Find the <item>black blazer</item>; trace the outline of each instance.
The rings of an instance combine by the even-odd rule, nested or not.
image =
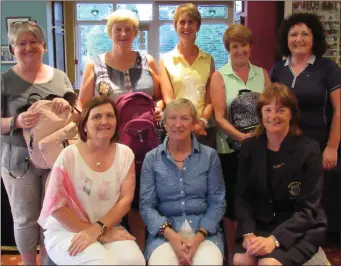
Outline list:
[[[251,137],[243,142],[239,155],[239,170],[237,184],[235,190],[236,194],[235,207],[238,224],[237,236],[241,236],[247,233],[265,231],[275,236],[282,246],[288,248],[303,238],[316,246],[323,243],[327,225],[325,213],[320,204],[323,182],[323,172],[321,155],[318,143],[303,136],[287,136],[283,141],[279,150],[283,163],[276,171],[276,179],[272,181],[272,187],[268,188],[267,171],[267,138],[264,134],[258,137]]]

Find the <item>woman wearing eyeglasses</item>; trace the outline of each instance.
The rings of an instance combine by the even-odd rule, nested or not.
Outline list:
[[[50,171],[36,168],[27,164],[28,150],[22,134],[22,129],[33,128],[39,119],[39,113],[25,112],[18,113],[19,109],[25,105],[30,94],[36,93],[44,98],[50,94],[62,96],[69,91],[73,91],[72,86],[66,74],[43,63],[43,56],[46,46],[44,34],[42,30],[35,21],[12,23],[8,36],[9,51],[17,58],[17,63],[10,69],[2,74],[1,85],[1,130],[2,134],[1,143],[1,175],[8,195],[14,222],[14,232],[16,244],[25,265],[36,265],[36,249],[39,242],[39,228],[37,221],[40,213],[42,194],[47,175]],[[54,100],[53,111],[57,114],[70,107],[67,101],[60,98]],[[42,244],[40,248],[41,256],[41,264],[44,264],[45,254]]]

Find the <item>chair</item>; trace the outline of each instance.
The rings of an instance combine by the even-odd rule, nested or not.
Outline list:
[[[310,260],[303,264],[303,266],[314,265],[331,265],[325,253],[321,247],[320,247],[318,251]]]

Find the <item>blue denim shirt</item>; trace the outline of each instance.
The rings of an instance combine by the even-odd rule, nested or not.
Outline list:
[[[209,237],[207,239],[216,244],[223,254],[223,238],[221,229],[219,224],[225,212],[225,188],[220,161],[218,156],[215,150],[207,146],[200,144],[194,136],[192,136],[192,145],[193,149],[190,155],[185,159],[181,172],[167,149],[168,136],[161,145],[149,152],[146,156],[142,167],[140,191],[140,212],[149,233],[146,245],[145,256],[147,260],[155,249],[162,244],[167,242],[167,240],[156,236],[161,225],[166,221],[170,222],[174,230],[178,232],[186,219],[194,232],[201,227],[206,229],[209,233]]]

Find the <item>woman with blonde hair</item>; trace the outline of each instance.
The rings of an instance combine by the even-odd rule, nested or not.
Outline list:
[[[237,179],[238,157],[238,152],[228,145],[234,141],[241,142],[246,138],[250,136],[250,133],[240,131],[232,125],[228,118],[230,115],[227,111],[230,107],[232,101],[238,96],[239,92],[246,89],[253,92],[260,93],[271,83],[267,71],[250,63],[250,59],[252,43],[252,33],[250,29],[242,25],[237,24],[230,27],[225,31],[223,39],[225,47],[230,56],[230,61],[216,72],[212,75],[210,87],[211,91],[211,98],[214,108],[215,119],[219,128],[217,135],[217,151],[221,160],[222,164],[226,187],[227,209],[224,220],[226,241],[228,248],[228,254],[231,261],[235,244],[235,229],[236,225],[235,221],[234,200],[234,187]],[[247,106],[247,108],[255,108],[255,106]]]
[[[82,83],[79,96],[79,104],[81,107],[90,99],[96,95],[109,95],[114,101],[120,96],[129,92],[136,91],[143,92],[151,96],[156,100],[155,113],[157,120],[161,120],[161,113],[163,106],[159,84],[159,79],[154,59],[151,55],[142,53],[132,50],[132,44],[138,33],[139,23],[133,11],[123,9],[119,9],[111,14],[107,20],[106,29],[106,33],[113,43],[112,50],[100,55],[93,57],[85,67]]]
[[[142,92],[147,94],[153,98],[155,102],[154,116],[156,120],[161,120],[162,116],[163,103],[161,96],[158,73],[154,59],[151,55],[132,50],[132,44],[138,33],[139,22],[134,12],[124,9],[119,9],[112,13],[107,20],[106,29],[106,33],[113,43],[112,50],[100,55],[93,57],[91,61],[85,67],[82,84],[80,89],[79,100],[79,104],[81,107],[90,99],[96,95],[105,95],[109,96],[115,101],[121,96],[133,92]],[[143,248],[145,235],[143,228],[143,222],[138,212],[138,203],[140,176],[140,168],[142,163],[138,162],[136,169],[136,189],[134,199],[132,205],[133,209],[129,215],[133,215],[128,219],[134,222],[129,224],[133,233],[137,238],[141,248]]]
[[[219,158],[215,150],[205,145],[200,144],[192,132],[197,122],[196,109],[190,100],[182,98],[171,102],[165,107],[164,123],[168,135],[162,144],[148,153],[144,161],[141,177],[140,204],[140,211],[149,233],[146,245],[145,255],[149,265],[223,265],[223,237],[220,222],[225,210],[225,187]]]
[[[302,265],[313,257],[323,243],[326,230],[327,223],[324,211],[320,203],[323,185],[323,171],[321,161],[321,155],[318,143],[302,135],[299,126],[299,112],[296,98],[289,88],[282,84],[274,83],[262,93],[257,103],[257,115],[259,119],[259,124],[253,136],[243,142],[239,155],[239,170],[236,191],[236,215],[238,223],[237,234],[237,248],[233,260],[233,265],[290,265],[295,266]],[[316,264],[326,265],[328,260]]]
[[[209,90],[209,80],[214,70],[214,63],[213,59],[210,55],[199,49],[195,43],[197,34],[199,32],[201,24],[201,16],[196,5],[189,3],[178,5],[175,11],[173,20],[173,24],[179,38],[179,43],[174,49],[163,56],[160,61],[160,78],[163,100],[166,105],[171,101],[175,99],[184,98],[189,99],[194,105],[197,111],[198,121],[193,129],[193,132],[201,143],[215,148],[216,132],[215,127],[210,120],[212,115],[212,107]]]

